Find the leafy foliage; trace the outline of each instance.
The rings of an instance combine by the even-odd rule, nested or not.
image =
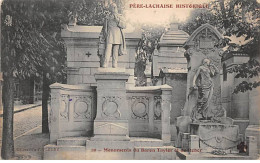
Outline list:
[[[235,66],[228,72],[233,73],[237,73],[236,78],[252,78],[257,77],[260,71],[259,62],[257,58],[259,55],[259,18],[259,10],[260,4],[255,0],[216,0],[210,3],[210,10],[202,9],[198,9],[193,11],[190,18],[182,27],[183,30],[190,34],[197,28],[201,25],[205,23],[209,23],[217,28],[224,36],[223,45],[228,47],[226,52],[232,52],[235,48],[237,53],[242,53],[246,54],[251,58],[248,62],[244,64]],[[259,85],[259,81],[251,82],[245,81],[236,86],[234,93],[243,92],[247,90],[251,90]],[[230,37],[231,36],[241,37],[245,40],[242,45],[237,43],[232,43]]]
[[[159,40],[161,36],[165,29],[164,27],[160,26],[154,26],[144,25],[143,28],[143,34],[141,39],[138,44],[137,51],[135,69],[135,76],[137,76],[137,86],[145,86],[146,84],[145,80],[145,76],[144,72],[146,68],[146,64],[149,60],[151,63],[152,59],[152,56],[155,49],[156,48],[157,48]]]
[[[186,32],[190,35],[198,28],[203,24],[208,23],[214,26],[216,26],[218,25],[218,21],[215,15],[207,9],[196,9],[191,11],[190,16],[185,23],[183,23],[180,27],[182,30]]]
[[[6,1],[3,1],[2,8],[2,22],[6,22],[2,24],[2,48],[3,46],[2,55],[2,65],[4,74],[8,74],[21,79],[32,77],[32,76],[39,77],[42,71],[42,70],[49,71],[59,64],[60,63],[65,61],[65,48],[62,40],[60,36],[60,24],[63,23],[67,19],[62,19],[63,14],[58,12],[59,5],[51,1],[46,2],[38,0],[22,0],[18,1],[14,0],[10,0]],[[52,76],[61,76],[61,74],[56,74]],[[8,17],[11,19],[8,22]]]

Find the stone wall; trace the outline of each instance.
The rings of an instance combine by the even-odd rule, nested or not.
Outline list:
[[[163,84],[166,84],[172,87],[172,95],[171,99],[172,107],[170,115],[171,117],[171,128],[172,140],[176,140],[177,136],[176,125],[176,118],[180,116],[181,116],[182,108],[183,110],[185,104],[186,98],[186,93],[187,77],[187,73],[162,73],[161,71],[160,76],[163,76]]]
[[[65,26],[61,33],[62,36],[65,41],[67,49],[67,64],[68,68],[67,73],[67,83],[73,85],[77,84],[81,84],[89,86],[96,86],[96,81],[94,75],[97,71],[100,66],[100,59],[98,56],[98,47],[99,37],[102,27],[103,26],[80,26],[77,25],[73,26]],[[118,67],[126,68],[126,72],[130,74],[129,80],[128,81],[128,85],[134,86],[134,75],[135,59],[136,47],[141,37],[141,31],[129,31],[124,29],[126,41],[127,55],[119,56]],[[111,59],[109,65],[111,68]]]
[[[86,86],[72,85],[68,85],[56,83],[50,86],[51,90],[51,108],[49,117],[50,139],[51,143],[55,142],[59,138],[71,136],[91,136],[93,132],[93,122],[96,115],[96,96],[95,89],[91,87]]]
[[[165,32],[161,37],[159,43],[159,48],[155,50],[153,57],[152,71],[153,77],[158,77],[160,72],[162,68],[166,68],[170,69],[181,68],[185,69],[187,66],[187,62],[184,56],[184,50],[183,46],[186,40],[188,39],[189,35],[185,32],[181,30],[178,29],[178,24],[173,23],[168,31]]]
[[[51,85],[51,102],[50,121],[49,125],[50,129],[50,142],[56,142],[60,138],[72,136],[87,136],[89,137],[93,135],[94,122],[97,112],[97,97],[96,88],[82,85],[71,85],[54,83],[56,84]],[[129,136],[142,137],[162,138],[169,143],[170,139],[170,117],[171,105],[169,105],[171,101],[171,93],[172,87],[165,85],[160,86],[140,87],[132,87],[126,90],[128,107],[128,114]]]
[[[222,60],[223,73],[222,82],[222,102],[223,106],[226,110],[227,114],[227,116],[233,119],[235,125],[239,125],[239,130],[241,134],[244,134],[246,129],[249,124],[249,100],[251,97],[249,96],[250,92],[249,91],[245,92],[240,92],[236,94],[232,93],[237,85],[243,81],[248,80],[244,78],[235,78],[236,74],[237,73],[228,73],[229,69],[231,69],[235,66],[247,62],[249,58],[247,55],[232,51],[232,52],[228,53],[224,53]]]

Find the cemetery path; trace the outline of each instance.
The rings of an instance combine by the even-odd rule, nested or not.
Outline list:
[[[42,110],[41,106],[39,106],[32,109],[30,109],[14,114],[14,123],[15,153],[15,158],[13,159],[20,160],[39,160],[43,159],[43,146],[49,143],[49,134],[42,134],[41,132]]]
[[[12,159],[19,160],[41,160],[43,157],[43,146],[49,143],[49,134],[42,134],[41,132],[42,110],[41,106],[36,106],[36,107],[18,112],[14,114],[14,137],[15,157]]]
[[[41,116],[42,113],[41,108],[42,110],[41,106],[40,106],[20,112],[14,114],[14,139],[15,139],[33,129],[40,126],[41,124],[42,119]]]

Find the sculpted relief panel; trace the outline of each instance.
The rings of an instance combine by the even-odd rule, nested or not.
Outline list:
[[[214,88],[214,79],[213,77],[220,73],[217,67],[213,64],[211,62],[209,59],[204,59],[201,66],[200,65],[198,69],[194,76],[193,81],[193,89],[198,92],[197,105],[193,108],[193,112],[192,117],[195,119],[205,120],[208,119],[209,115],[209,108],[211,104],[215,105],[218,109],[218,105],[222,105],[221,104],[220,100],[218,103],[218,99],[220,99],[220,92],[218,88]],[[212,98],[212,103],[211,101]]]
[[[155,96],[154,99],[154,120],[161,120],[161,113],[162,111],[161,106],[161,101],[162,103],[161,98],[160,96]]]
[[[187,86],[188,88],[186,104],[183,111],[184,115],[190,116],[194,120],[212,120],[225,116],[225,110],[222,106],[221,101],[220,71],[221,69],[221,56],[223,52],[222,47],[222,42],[223,38],[221,34],[212,26],[208,24],[204,24],[196,30],[194,32],[191,36],[189,40],[185,44],[185,48],[186,50],[185,55],[187,59],[188,63],[188,81]]]
[[[121,104],[120,99],[121,101],[121,97],[117,96],[110,96],[106,97],[103,97],[104,101],[102,105],[102,111],[101,116],[106,119],[119,119],[121,116],[120,110],[119,109]]]
[[[92,119],[92,97],[90,96],[79,96],[75,97],[76,100],[74,104],[74,114],[73,112],[74,121],[76,121],[84,119]]]
[[[88,119],[93,119],[92,114],[92,96],[75,96],[65,95],[61,95],[60,115],[60,119],[64,121],[69,121],[70,118],[73,118],[75,122],[76,121],[80,121]],[[70,117],[70,110],[72,109],[72,114]],[[70,106],[71,102],[72,103],[72,107],[71,109]],[[72,116],[74,117],[71,117]]]
[[[69,114],[69,95],[61,95],[61,99],[60,112],[60,119],[63,120],[67,121],[69,117],[68,118]]]
[[[132,97],[131,113],[131,117],[134,119],[148,119],[148,115],[149,107],[148,108],[149,101],[148,97],[141,96],[139,97],[135,96],[137,97]]]

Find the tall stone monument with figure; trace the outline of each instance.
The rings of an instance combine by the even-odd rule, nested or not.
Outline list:
[[[110,140],[124,140],[129,139],[128,122],[127,117],[127,113],[126,88],[126,83],[128,79],[129,75],[125,72],[125,68],[119,68],[117,65],[118,59],[118,55],[122,55],[126,53],[126,48],[124,35],[122,29],[126,27],[125,23],[122,16],[118,12],[117,5],[114,3],[110,3],[108,7],[109,12],[106,17],[101,36],[103,35],[105,41],[105,45],[103,62],[95,75],[95,78],[97,82],[97,114],[96,118],[94,122],[94,134],[95,136],[91,139]],[[112,68],[108,68],[109,60],[112,54]]]
[[[125,26],[122,16],[118,14],[117,5],[111,1],[108,7],[108,12],[104,27],[98,26],[79,26],[74,22],[70,24],[63,30],[62,35],[66,43],[67,49],[68,77],[68,84],[62,84],[56,83],[51,85],[51,98],[50,121],[49,125],[50,129],[50,143],[44,147],[44,159],[113,159],[176,159],[176,154],[171,142],[170,123],[171,100],[172,94],[172,87],[167,85],[144,87],[135,87],[133,81],[135,61],[135,50],[141,37],[141,33],[136,29],[130,32],[125,29],[126,39],[122,30]],[[112,64],[108,61],[112,55]],[[119,58],[120,54],[126,54]],[[125,39],[127,43],[126,48]]]
[[[217,117],[223,117],[225,111],[222,106],[221,99],[221,83],[220,85],[221,56],[223,52],[221,45],[222,36],[215,28],[208,24],[205,24],[197,29],[190,37],[187,41],[184,46],[186,50],[185,55],[187,59],[188,65],[188,76],[186,102],[185,106],[183,110],[183,115],[188,116],[195,115],[191,117],[196,120],[210,120]]]
[[[186,50],[185,55],[187,59],[188,65],[187,87],[186,102],[182,112],[182,116],[177,118],[177,128],[178,136],[176,146],[190,152],[192,150],[200,149],[201,153],[200,157],[204,156],[202,153],[209,153],[214,154],[210,157],[214,157],[215,154],[220,155],[225,155],[228,153],[232,153],[237,152],[237,146],[242,140],[239,134],[239,128],[237,125],[233,125],[233,119],[226,117],[226,110],[222,107],[221,94],[221,59],[223,51],[222,48],[222,35],[214,27],[209,24],[204,24],[194,31],[190,37],[186,42],[184,46]]]

